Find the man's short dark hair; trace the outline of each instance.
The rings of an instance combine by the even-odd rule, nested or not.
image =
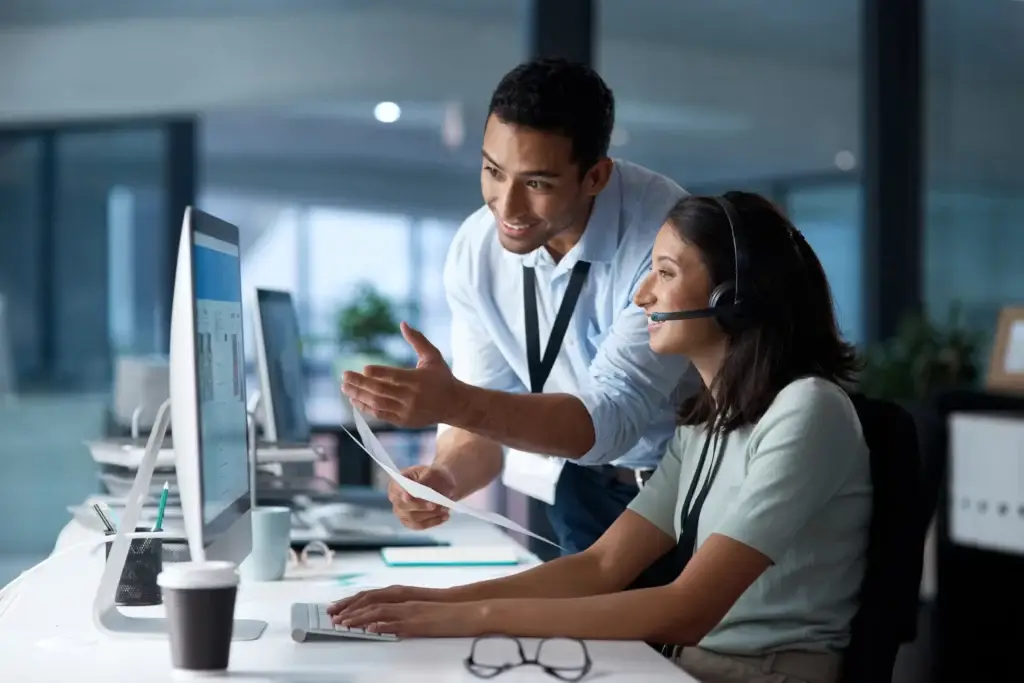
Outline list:
[[[505,123],[562,135],[572,141],[573,159],[585,172],[607,155],[614,123],[614,96],[602,78],[592,69],[582,64],[558,58],[547,58],[527,62],[518,66],[503,77],[492,95],[487,116],[493,115]]]

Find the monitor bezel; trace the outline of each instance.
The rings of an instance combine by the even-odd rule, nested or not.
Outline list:
[[[202,418],[199,376],[199,343],[196,277],[195,259],[196,233],[225,242],[239,249],[238,266],[238,276],[240,281],[241,258],[239,232],[236,226],[193,207],[191,214],[189,237],[189,256],[193,266],[190,270],[192,296],[189,301],[192,329],[194,356],[192,386],[194,397],[195,423],[196,427],[195,440],[198,470],[196,474],[197,486],[200,498],[200,521],[203,531],[203,546],[209,546],[222,534],[228,531],[242,517],[252,510],[252,465],[250,455],[251,446],[248,442],[248,429],[246,429],[246,472],[247,490],[208,523],[205,511],[206,496],[203,466],[205,456],[202,435]],[[247,405],[245,382],[242,378],[243,406]],[[244,323],[241,331],[244,347]]]

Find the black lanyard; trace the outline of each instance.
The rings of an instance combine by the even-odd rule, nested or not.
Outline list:
[[[525,325],[528,367],[532,393],[541,393],[555,362],[590,266],[590,262],[578,261],[573,268],[570,280],[553,324],[547,346],[542,359],[540,352],[540,341],[536,292],[536,277],[533,267],[523,266]]]
[[[709,429],[707,433],[699,460],[681,511],[681,529],[677,549],[681,572],[695,551],[700,514],[706,498],[723,459],[726,435],[715,429]],[[699,480],[704,468],[704,464],[713,438],[718,443],[717,454],[712,456],[713,460],[709,465],[709,472],[695,502],[693,498]]]

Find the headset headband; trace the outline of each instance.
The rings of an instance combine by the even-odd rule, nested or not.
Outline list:
[[[739,306],[745,299],[747,295],[746,289],[749,282],[749,254],[740,219],[738,212],[732,202],[724,196],[714,196],[712,198],[722,210],[726,217],[730,230],[734,254],[733,304]]]

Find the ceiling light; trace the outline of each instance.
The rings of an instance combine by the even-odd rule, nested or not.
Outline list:
[[[379,121],[383,123],[392,123],[398,120],[401,114],[401,109],[396,103],[384,101],[377,104],[374,108],[374,117]]]
[[[443,144],[450,149],[457,149],[463,144],[465,136],[464,114],[461,103],[457,102],[450,102],[445,105],[441,132]]]
[[[834,161],[836,167],[843,171],[849,171],[854,169],[856,165],[856,159],[853,153],[848,150],[841,150],[835,154]]]
[[[629,142],[629,136],[626,130],[617,127],[612,130],[610,143],[614,146],[623,146]]]

